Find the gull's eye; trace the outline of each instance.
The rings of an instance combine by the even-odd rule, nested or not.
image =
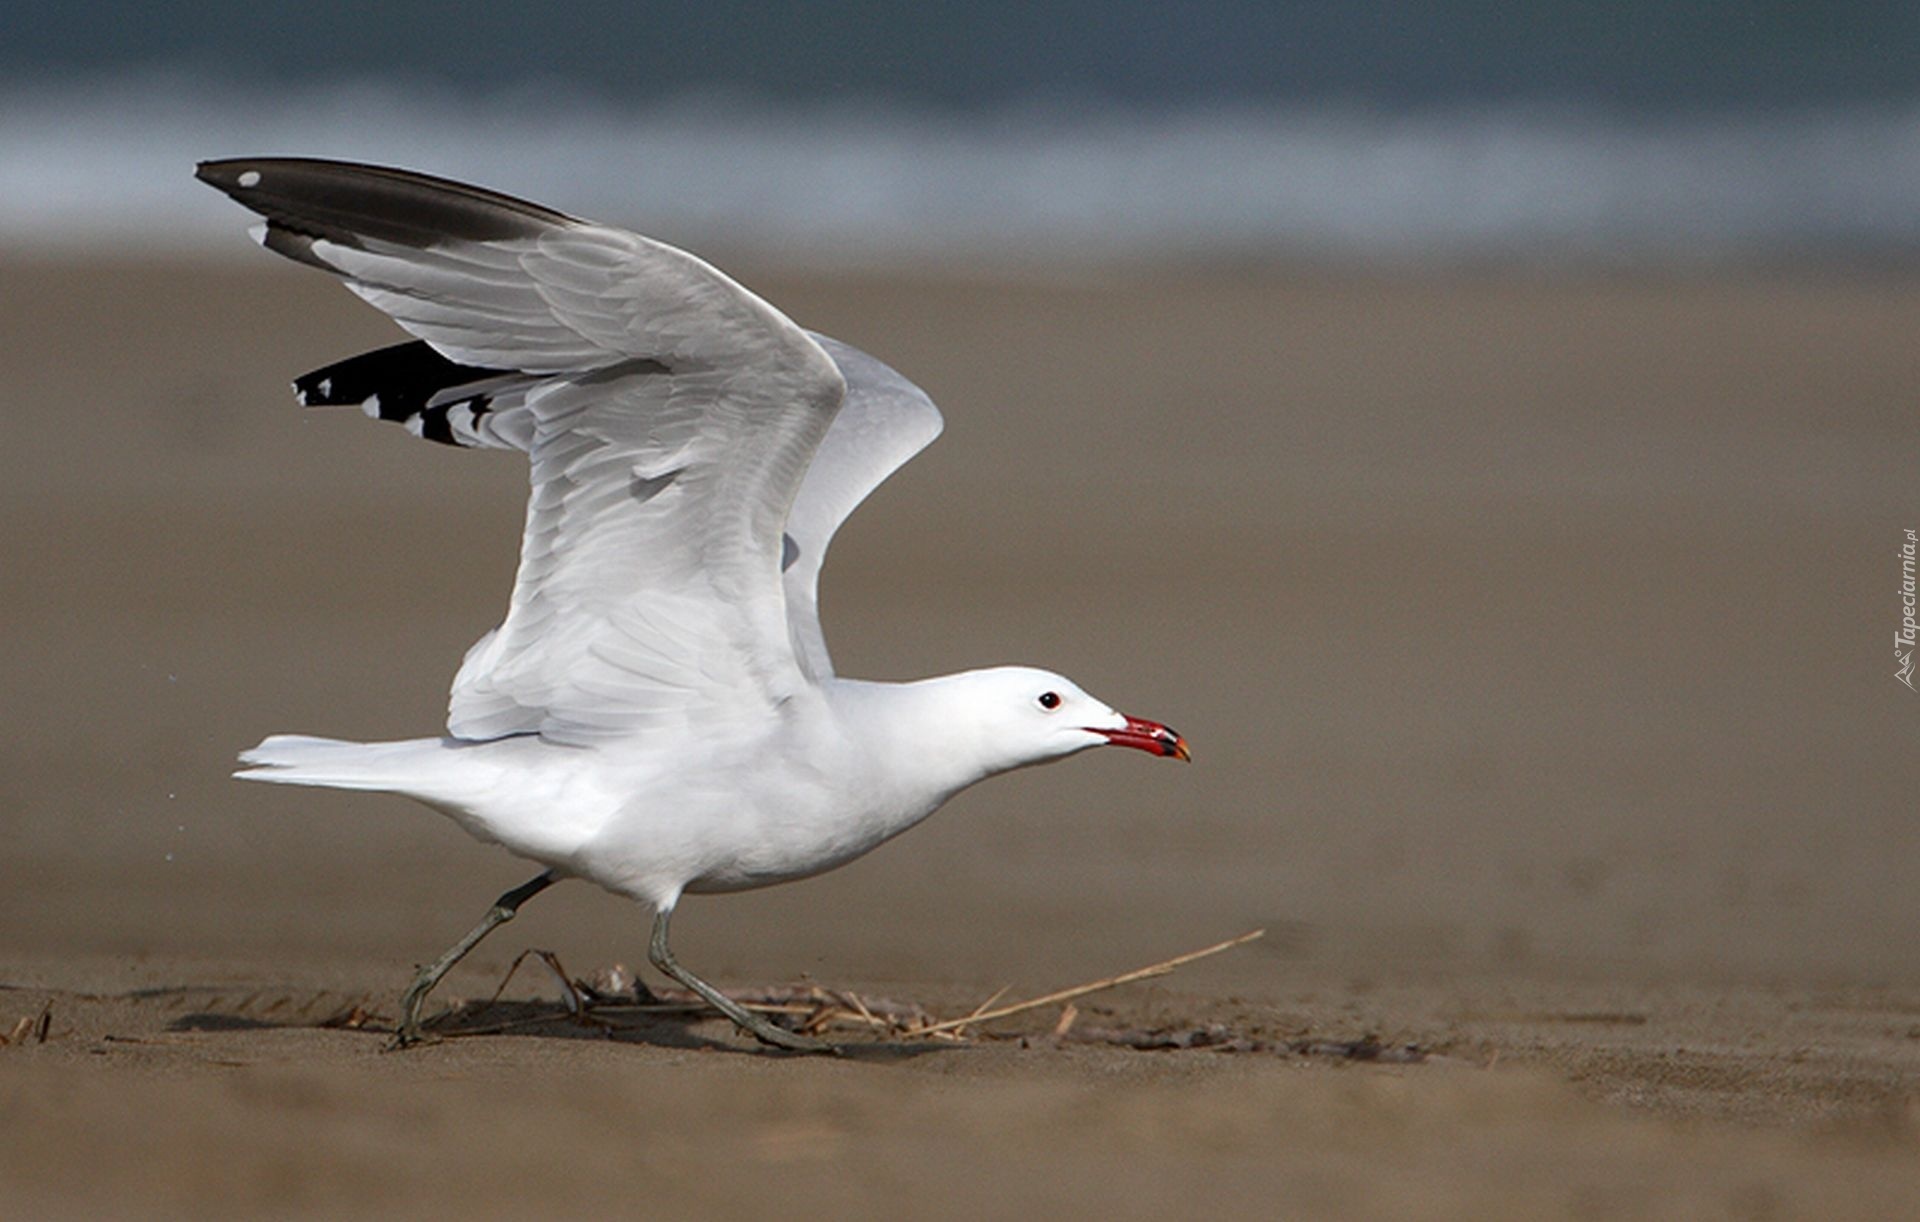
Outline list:
[[[1050,711],[1057,708],[1061,703],[1061,698],[1057,692],[1048,691],[1038,696],[1038,703],[1044,709]]]

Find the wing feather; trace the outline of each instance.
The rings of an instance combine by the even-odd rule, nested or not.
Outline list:
[[[469,186],[391,169],[297,159],[203,162],[198,175],[267,218],[263,240],[273,250],[340,275],[353,290],[455,364],[537,377],[515,387],[514,412],[526,418],[499,436],[526,438],[532,484],[520,566],[507,618],[470,650],[453,687],[448,729],[459,738],[482,738],[536,731],[562,742],[588,742],[675,725],[697,725],[716,710],[776,706],[806,680],[787,620],[781,536],[802,481],[847,389],[834,358],[778,311],[696,257],[649,239]]]
[[[836,362],[848,384],[844,401],[812,463],[787,521],[783,566],[790,626],[803,667],[817,678],[834,673],[818,615],[818,579],[832,537],[850,514],[889,476],[940,435],[943,416],[924,391],[881,361],[845,343],[817,334],[813,336]]]

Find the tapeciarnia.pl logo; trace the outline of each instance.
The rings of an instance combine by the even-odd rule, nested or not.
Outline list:
[[[1905,541],[1901,549],[1902,579],[1900,588],[1902,607],[1901,628],[1895,633],[1895,649],[1898,666],[1895,677],[1912,690],[1916,690],[1914,684],[1914,652],[1916,640],[1916,531],[1908,528],[1905,532]]]

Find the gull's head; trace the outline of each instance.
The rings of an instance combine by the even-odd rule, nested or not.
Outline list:
[[[1052,760],[1096,746],[1126,746],[1185,761],[1191,757],[1182,737],[1164,725],[1118,712],[1061,675],[1029,667],[1001,667],[953,677],[955,705],[953,731],[975,738],[978,751],[997,771]]]

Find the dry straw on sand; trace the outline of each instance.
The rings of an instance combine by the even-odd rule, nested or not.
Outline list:
[[[1010,1004],[997,1005],[1007,990],[1003,987],[965,1015],[940,1020],[921,1006],[813,985],[799,985],[729,993],[736,1000],[754,1011],[786,1017],[795,1029],[810,1034],[837,1028],[864,1031],[885,1039],[962,1041],[974,1037],[977,1027],[1051,1006],[1063,1006],[1052,1034],[1065,1037],[1079,1014],[1072,1002],[1089,995],[1168,974],[1186,965],[1262,938],[1264,930],[1253,931],[1146,966]],[[625,970],[616,968],[606,979],[593,983],[572,979],[551,951],[529,950],[518,956],[480,1012],[495,1004],[521,965],[531,960],[545,967],[557,982],[569,1014],[578,1021],[602,1022],[612,1014],[691,1014],[709,1009],[702,1001],[676,991],[639,989]],[[452,1027],[439,1033],[447,1037],[488,1035],[551,1021],[550,1014],[485,1025]],[[1131,1033],[1134,1037],[1113,1042],[1138,1042],[1146,1033]]]

